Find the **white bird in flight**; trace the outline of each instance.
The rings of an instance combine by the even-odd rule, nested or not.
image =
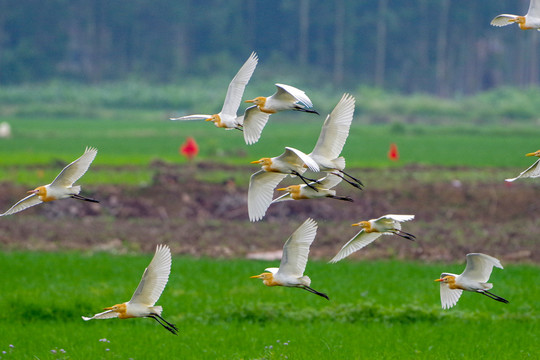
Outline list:
[[[408,240],[414,241],[417,238],[412,234],[408,233],[401,230],[401,222],[408,221],[414,219],[414,215],[402,215],[388,214],[381,217],[367,221],[362,221],[351,225],[363,228],[356,235],[343,246],[333,259],[328,262],[335,263],[366,246],[374,241],[382,235],[397,235]]]
[[[363,184],[361,181],[348,174],[344,171],[345,167],[345,158],[340,154],[345,144],[353,117],[355,108],[355,98],[348,94],[344,94],[339,102],[325,120],[317,142],[312,152],[308,154],[318,165],[321,171],[330,172],[340,177],[348,183],[360,189]],[[349,177],[352,181],[344,177]]]
[[[491,274],[493,267],[503,268],[499,260],[491,256],[480,253],[469,253],[467,256],[467,264],[463,273],[459,275],[448,273],[442,273],[439,279],[434,280],[440,283],[440,296],[443,309],[448,309],[452,307],[456,304],[464,290],[480,293],[500,302],[508,303],[507,300],[488,291],[494,286],[491,283],[487,283]]]
[[[201,114],[197,114],[174,118],[170,118],[170,120],[202,120],[211,121],[218,127],[228,129],[237,129],[242,130],[243,116],[237,117],[237,113],[245,88],[251,77],[258,63],[257,53],[253,52],[232,80],[229,85],[222,109],[218,114],[211,115]]]
[[[297,185],[293,185],[283,188],[275,189],[278,191],[285,191],[286,193],[273,200],[272,203],[274,203],[289,200],[316,199],[321,198],[332,198],[334,199],[352,202],[353,201],[350,197],[340,196],[336,196],[336,191],[332,189],[342,181],[342,178],[334,174],[330,173],[325,177],[314,182],[311,182],[309,186],[305,184]]]
[[[498,27],[505,26],[513,23],[517,23],[522,30],[536,29],[540,31],[540,0],[531,0],[527,14],[525,16],[521,16],[510,14],[502,14],[497,16],[492,20],[490,24]]]
[[[317,224],[314,220],[309,218],[291,235],[284,245],[282,258],[279,268],[267,268],[264,273],[250,277],[262,279],[264,285],[271,286],[298,287],[325,298],[329,300],[328,296],[311,288],[311,280],[308,276],[304,275],[303,276],[308,259],[309,249],[316,236],[317,228]]]
[[[311,170],[315,172],[319,171],[317,164],[308,156],[299,150],[287,146],[284,153],[277,157],[269,158],[262,158],[259,160],[250,162],[262,165],[262,169],[251,176],[248,191],[248,212],[250,221],[257,221],[263,218],[272,201],[273,193],[276,186],[288,175],[292,175],[300,177],[304,183],[309,184],[308,180],[313,182],[313,179],[306,178],[302,175],[306,170],[306,166]]]
[[[169,331],[176,335],[178,330],[176,326],[165,320],[161,315],[163,310],[161,306],[153,306],[160,297],[168,281],[171,268],[171,253],[169,247],[165,245],[158,245],[153,258],[143,274],[141,280],[132,297],[129,301],[109,307],[104,308],[104,312],[96,314],[91,317],[86,317],[82,316],[83,320],[118,318],[122,319],[142,317],[147,317],[152,318]]]
[[[257,97],[251,100],[244,101],[255,105],[246,109],[243,120],[244,128],[244,137],[247,144],[251,144],[257,142],[271,114],[282,111],[292,110],[318,114],[318,112],[312,109],[313,106],[311,101],[305,92],[292,86],[281,84],[275,84],[277,91],[272,95],[268,97]]]
[[[536,162],[535,162],[528,168],[519,174],[517,177],[513,178],[505,179],[505,181],[510,182],[512,182],[520,178],[533,178],[540,177],[540,150],[537,151],[532,153],[525,154],[527,155],[524,156],[535,156],[539,158]]]
[[[88,146],[82,156],[65,167],[50,184],[41,186],[27,192],[31,194],[18,202],[0,216],[10,215],[21,211],[32,206],[42,203],[61,199],[70,198],[98,203],[100,201],[79,195],[82,186],[72,184],[85,174],[97,154],[97,149]]]

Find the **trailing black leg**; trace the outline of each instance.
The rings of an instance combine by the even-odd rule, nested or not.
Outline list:
[[[301,107],[297,106],[299,107],[295,107],[294,110],[303,112],[312,113],[319,115],[320,115],[317,111],[312,109],[308,109]]]
[[[509,301],[501,297],[490,292],[486,290],[485,291],[481,291],[482,294],[487,296],[492,299],[503,303],[509,303]]]
[[[357,183],[361,185],[362,186],[364,186],[364,184],[358,179],[349,174],[342,170],[339,170],[341,173],[347,176]]]
[[[173,327],[166,325],[165,323],[169,324],[169,323],[159,316],[159,318],[155,316],[157,315],[155,314],[151,314],[146,317],[154,318],[153,319],[155,320],[162,326],[173,334],[176,335],[177,335],[177,330],[175,326]],[[164,323],[163,323],[158,319],[161,319],[166,322]]]
[[[75,199],[91,202],[98,203],[99,203],[99,200],[97,200],[90,198],[85,197],[78,194],[74,194],[70,196]]]
[[[317,192],[318,192],[318,189],[317,189],[307,181],[313,182],[317,182],[317,180],[307,178],[302,175],[296,171],[292,171],[292,174],[299,177],[306,185]]]
[[[337,196],[327,196],[334,199],[346,201],[353,202],[353,199],[349,197]]]
[[[394,234],[411,241],[415,241],[416,240],[416,236],[412,234],[405,232],[401,230],[396,230],[395,229]]]
[[[363,190],[362,187],[363,185],[364,184],[360,183],[353,182],[349,180],[342,175],[338,172],[333,172],[331,173],[339,177],[346,182],[355,187],[361,190]]]
[[[327,299],[328,301],[329,299],[329,297],[325,294],[317,291],[310,287],[306,285],[302,285],[301,288],[310,292],[314,294],[318,295]]]

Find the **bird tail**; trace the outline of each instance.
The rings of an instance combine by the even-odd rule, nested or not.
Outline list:
[[[79,185],[74,185],[76,186],[72,186],[70,187],[71,193],[72,194],[79,194],[81,190],[81,186]]]
[[[150,308],[152,309],[151,310],[158,315],[161,316],[163,310],[162,306],[154,306]]]
[[[493,288],[493,284],[491,283],[482,283],[482,285],[484,289],[485,290],[489,290]]]
[[[302,282],[303,285],[310,286],[311,282],[311,279],[307,276],[303,276],[298,279]]]
[[[336,168],[341,170],[345,169],[346,165],[345,158],[342,156],[339,157],[333,160],[333,163]]]

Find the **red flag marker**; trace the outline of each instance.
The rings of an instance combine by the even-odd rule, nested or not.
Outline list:
[[[390,149],[388,153],[388,158],[393,161],[398,161],[399,159],[399,154],[397,146],[395,143],[391,143],[390,145]]]
[[[190,161],[197,155],[199,150],[198,146],[196,142],[193,137],[188,137],[185,143],[180,146],[179,152],[186,157]]]

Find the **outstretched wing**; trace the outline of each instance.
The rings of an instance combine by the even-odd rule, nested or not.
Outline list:
[[[443,309],[448,309],[454,306],[458,301],[463,291],[464,290],[458,289],[451,289],[446,283],[442,282],[440,284],[440,294],[441,304]],[[454,277],[458,275],[447,273],[442,273],[440,278],[450,275]]]
[[[0,216],[10,215],[21,211],[32,206],[39,204],[42,202],[39,197],[36,194],[32,194],[24,198],[12,206],[12,207],[2,214],[0,214]]]
[[[353,238],[346,243],[335,256],[335,257],[328,262],[335,263],[339,261],[353,253],[361,249],[374,241],[383,234],[382,233],[374,232],[368,233],[363,230],[356,234]]]
[[[261,170],[251,175],[248,191],[248,212],[250,221],[254,222],[262,219],[271,203],[275,187],[287,176],[287,174],[268,172]]]
[[[235,117],[241,101],[245,88],[251,77],[258,63],[258,58],[256,53],[252,52],[250,56],[240,69],[230,83],[228,89],[221,112],[223,114],[230,115],[231,117]]]
[[[88,169],[90,165],[93,161],[97,154],[97,149],[88,146],[82,156],[65,167],[60,173],[53,181],[50,186],[56,186],[69,187],[79,179]]]
[[[333,160],[339,156],[343,148],[349,133],[350,126],[353,118],[355,107],[355,97],[345,93],[331,113],[326,119],[321,130],[317,143],[313,150],[312,155],[317,156],[321,156],[327,159]]]
[[[246,108],[243,119],[243,131],[244,137],[246,144],[250,145],[257,142],[261,135],[262,131],[266,124],[269,118],[270,114],[260,111],[257,105]]]
[[[179,117],[174,118],[170,118],[170,120],[204,120],[208,119],[212,117],[212,115],[204,114],[193,114],[195,115],[190,115]]]
[[[309,97],[305,93],[305,92],[295,87],[283,84],[274,84],[277,88],[276,94],[271,95],[279,100],[295,102],[300,102],[307,107],[314,107]]]
[[[383,226],[384,227],[391,229],[401,230],[401,225],[400,223],[414,219],[415,215],[404,215],[388,214],[383,216],[382,216],[374,221],[374,222]],[[385,232],[385,234],[392,234],[389,232]]]
[[[302,277],[308,260],[309,249],[316,236],[317,228],[317,224],[313,219],[309,218],[296,230],[295,230],[285,243],[283,249],[283,253],[278,273],[288,276]]]
[[[527,177],[533,178],[540,177],[540,160],[539,158],[536,162],[524,171],[520,173],[517,177],[513,178],[505,179],[505,181],[510,182],[512,182],[517,179],[522,178],[529,178]]]
[[[285,147],[285,152],[276,159],[281,160],[294,164],[301,164],[297,159],[304,163],[311,171],[318,172],[320,170],[318,165],[311,157],[299,150],[291,147]]]
[[[149,306],[153,306],[157,301],[161,295],[168,281],[171,267],[171,255],[169,247],[165,245],[158,245],[154,256],[148,267],[144,271],[142,278],[129,303],[139,303]]]
[[[515,22],[518,17],[517,15],[507,14],[502,14],[497,16],[489,23],[493,26],[501,27],[504,26],[509,25]]]
[[[111,310],[107,310],[107,311],[96,314],[95,315],[91,317],[87,317],[83,316],[82,317],[83,320],[87,321],[95,319],[105,319],[114,318],[118,317],[119,313],[115,311]]]
[[[527,14],[527,16],[535,18],[540,18],[540,1],[538,0],[531,0]]]
[[[466,267],[464,271],[461,275],[461,277],[480,282],[484,283],[488,281],[492,271],[493,266],[503,269],[503,268],[499,260],[491,256],[485,254],[479,253],[470,253],[466,255],[467,259],[467,263]]]

